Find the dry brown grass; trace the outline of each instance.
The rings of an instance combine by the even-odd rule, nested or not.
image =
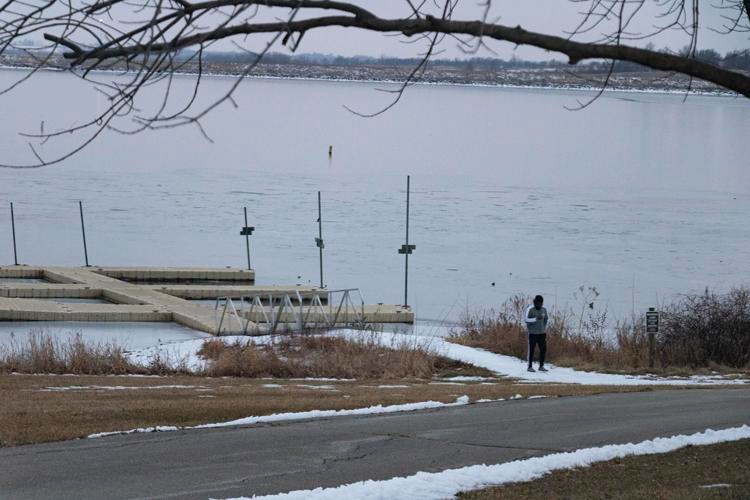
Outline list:
[[[330,381],[229,378],[214,378],[191,376],[147,377],[107,376],[5,375],[0,376],[0,446],[7,446],[79,438],[93,433],[162,425],[188,426],[206,423],[226,421],[253,415],[264,415],[281,412],[297,412],[315,409],[346,409],[366,407],[379,404],[388,405],[430,400],[450,402],[463,395],[469,396],[471,400],[508,398],[517,394],[524,396],[540,395],[553,396],[587,395],[605,392],[627,392],[651,389],[640,387],[596,387],[592,386],[515,384],[505,379],[497,379],[481,383],[437,383],[433,380],[402,379],[374,381]],[[128,390],[112,390],[111,386],[132,387]],[[78,386],[78,389],[59,391],[60,387]]]
[[[625,500],[636,499],[649,500],[750,499],[750,463],[747,459],[750,454],[750,440],[739,441],[708,446],[687,447],[671,453],[629,457],[596,464],[586,468],[556,471],[537,480],[524,483],[515,483],[461,494],[457,497],[462,500],[499,500],[520,498],[546,500],[596,500],[600,499]],[[722,484],[729,486],[708,488],[706,486]]]
[[[86,342],[78,335],[62,340],[42,331],[35,331],[26,336],[23,342],[13,341],[7,346],[0,345],[0,373],[48,373],[61,374],[66,373],[95,375],[110,374],[144,373],[148,371],[130,363],[123,348],[115,343],[96,343]]]
[[[271,345],[260,345],[237,343],[227,345],[219,339],[205,342],[199,354],[210,361],[204,374],[212,376],[269,377],[281,378],[310,377],[375,379],[399,379],[407,377],[428,378],[436,374],[452,372],[468,375],[492,375],[488,371],[436,355],[429,346],[406,340],[384,347],[375,333],[366,333],[358,337],[349,339],[333,337],[302,335],[283,336]]]
[[[656,367],[649,368],[648,340],[642,318],[610,325],[606,310],[598,311],[583,307],[580,312],[552,312],[547,330],[547,358],[554,364],[588,370],[630,374],[657,373],[665,375],[687,375],[713,372],[750,374],[750,368],[736,365],[726,366],[712,360],[727,358],[708,355],[709,349],[693,348],[687,328],[683,328],[680,338],[671,338],[678,316],[691,325],[699,323],[698,317],[711,307],[702,308],[684,309],[680,314],[674,306],[669,314],[664,314],[664,328],[661,336],[657,338]],[[532,301],[530,297],[516,295],[503,304],[500,309],[466,316],[463,326],[451,335],[450,340],[465,345],[526,359],[528,336],[523,320],[524,306]],[[739,350],[750,338],[750,333],[739,319],[731,331]],[[683,354],[688,350],[701,352],[703,357],[694,354],[690,363]],[[719,310],[715,303],[724,304],[714,296],[710,296],[714,309]],[[726,299],[738,303],[737,292]],[[705,332],[699,337],[704,344],[711,343],[703,338],[708,336]],[[581,288],[581,292],[598,293],[594,288],[588,290]],[[585,302],[589,301],[594,295],[585,295]],[[715,320],[713,312],[706,320]]]
[[[389,345],[383,345],[375,332],[366,332],[354,338],[326,337],[318,335],[279,335],[272,344],[264,345],[236,342],[230,346],[218,338],[205,341],[199,354],[209,361],[205,370],[193,375],[210,376],[266,377],[288,378],[317,377],[375,379],[396,379],[405,377],[428,378],[437,374],[492,375],[489,371],[439,356],[425,343],[407,340],[399,341]],[[157,352],[144,367],[130,362],[124,349],[116,343],[90,343],[77,336],[61,340],[45,332],[33,332],[22,342],[13,342],[7,347],[0,346],[0,373],[40,373],[94,375],[120,375],[127,374],[150,375],[190,375],[185,359],[173,359]]]

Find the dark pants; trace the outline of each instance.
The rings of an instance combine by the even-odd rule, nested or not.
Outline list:
[[[539,363],[540,367],[544,366],[546,351],[546,334],[529,334],[528,361],[528,366],[531,367],[534,356],[534,351],[536,346],[539,345]]]

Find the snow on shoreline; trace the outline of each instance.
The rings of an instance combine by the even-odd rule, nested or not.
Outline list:
[[[362,499],[403,499],[426,500],[452,498],[461,491],[469,491],[495,485],[531,481],[557,470],[588,466],[592,464],[635,455],[648,455],[666,453],[688,446],[708,445],[750,438],[750,425],[719,430],[708,429],[700,433],[657,438],[636,443],[616,444],[582,449],[492,465],[477,465],[431,473],[419,472],[411,476],[376,481],[368,480],[336,487],[294,491],[276,495],[256,496],[252,499],[317,500],[329,499],[333,500],[353,498]],[[233,500],[246,500],[246,496]]]
[[[476,88],[492,88],[514,90],[591,92],[600,92],[600,87],[587,85],[563,84],[549,84],[541,85],[512,83],[454,82],[446,80],[437,81],[416,81],[413,85]],[[271,80],[313,82],[319,82],[365,84],[387,84],[400,85],[404,81],[397,79],[381,79],[333,78],[302,76],[283,76],[263,74],[252,74],[241,77],[246,80]],[[688,89],[651,87],[639,88],[630,87],[626,88],[606,88],[605,93],[614,95],[631,93],[640,94],[686,95]],[[735,98],[739,95],[734,92],[722,89],[710,90],[693,90],[688,93],[692,96],[703,97],[728,97]],[[238,79],[242,75],[204,71],[202,78],[227,79]],[[0,65],[0,70],[25,71],[32,69],[24,66]],[[68,70],[48,67],[44,67],[39,70],[62,74]],[[96,69],[94,73],[107,74],[121,74],[121,70],[108,70]],[[198,73],[188,72],[178,72],[175,76],[186,77],[195,77]]]
[[[512,378],[523,383],[555,383],[589,385],[632,386],[654,385],[673,386],[743,385],[748,382],[743,379],[733,379],[718,375],[696,375],[688,377],[662,377],[654,375],[624,375],[582,371],[570,368],[558,367],[548,364],[550,371],[546,373],[536,372],[527,372],[525,361],[514,357],[496,354],[485,350],[456,344],[440,337],[427,337],[410,334],[387,332],[371,332],[348,329],[332,330],[326,335],[334,335],[352,339],[375,336],[385,346],[405,346],[422,347],[445,357],[489,370],[500,376]],[[163,344],[129,352],[131,362],[141,365],[148,365],[155,357],[176,365],[182,363],[190,370],[196,372],[201,371],[207,362],[197,354],[206,339],[193,339],[188,341]],[[218,338],[229,344],[238,343],[264,345],[275,340],[272,336],[227,336]],[[483,377],[454,377],[449,379],[441,379],[441,383],[479,382]]]
[[[503,376],[526,382],[579,384],[584,385],[609,385],[626,386],[641,385],[697,385],[744,384],[746,380],[730,379],[718,375],[714,376],[668,377],[620,375],[581,371],[570,368],[556,367],[552,364],[547,365],[550,371],[546,373],[526,371],[526,362],[514,357],[496,354],[485,350],[456,344],[439,337],[424,338],[406,334],[383,332],[378,334],[381,342],[385,345],[420,345],[448,358],[484,368]],[[357,330],[343,329],[329,333],[349,338],[356,338],[363,333]]]
[[[362,408],[343,410],[314,410],[303,412],[294,412],[282,413],[260,416],[252,416],[230,421],[215,423],[211,423],[185,427],[169,426],[159,426],[133,429],[124,431],[102,432],[89,435],[88,438],[95,438],[116,435],[139,433],[161,432],[196,429],[206,429],[239,426],[294,420],[323,418],[343,416],[386,414],[431,409],[470,405],[469,396],[458,397],[454,403],[444,403],[437,401],[429,401],[386,406],[379,405]]]

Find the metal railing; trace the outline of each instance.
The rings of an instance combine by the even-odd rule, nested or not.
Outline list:
[[[318,291],[302,295],[299,291],[271,294],[217,298],[214,307],[219,335],[226,333],[265,333],[272,334],[276,332],[280,324],[298,331],[313,325],[317,327],[333,327],[339,325],[360,325],[365,322],[364,301],[358,288]],[[234,321],[238,325],[237,329],[232,328]],[[234,303],[239,302],[239,310]]]

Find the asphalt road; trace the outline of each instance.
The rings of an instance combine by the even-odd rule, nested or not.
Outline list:
[[[656,437],[750,424],[750,389],[703,389],[662,391],[548,399],[509,401],[403,414],[303,421],[253,427],[128,435],[0,449],[0,498],[100,499],[131,498],[221,498],[345,484],[364,479],[381,479],[483,463],[499,463],[521,458],[613,443],[635,442]]]

